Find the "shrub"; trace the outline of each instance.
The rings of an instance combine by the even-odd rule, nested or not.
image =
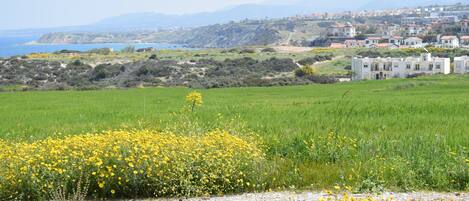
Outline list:
[[[243,54],[249,54],[256,53],[256,50],[254,49],[244,48],[246,49],[243,49],[238,53]]]
[[[313,76],[317,74],[317,70],[313,67],[309,66],[305,66],[305,67],[300,68],[295,71],[295,75],[298,77],[311,76]]]
[[[256,143],[231,135],[226,132],[217,130],[201,136],[182,136],[169,133],[160,133],[149,131],[113,131],[100,134],[90,134],[59,139],[50,139],[29,143],[8,143],[0,140],[0,200],[40,200],[47,199],[62,185],[68,188],[68,193],[77,188],[76,184],[81,180],[90,182],[88,194],[97,197],[115,198],[120,197],[137,197],[195,196],[241,192],[251,189],[250,183],[254,182],[254,176],[255,165],[264,158],[264,154],[258,147]]]
[[[273,48],[269,47],[267,48],[262,49],[262,52],[269,53],[273,53],[277,51]]]

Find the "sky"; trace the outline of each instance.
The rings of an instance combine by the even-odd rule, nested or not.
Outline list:
[[[15,29],[45,28],[52,27],[84,25],[96,22],[106,18],[130,13],[147,12],[156,12],[170,14],[183,14],[217,10],[223,8],[241,4],[252,3],[262,3],[266,0],[1,0],[0,5],[0,30]],[[277,0],[273,0],[268,3],[277,2]]]

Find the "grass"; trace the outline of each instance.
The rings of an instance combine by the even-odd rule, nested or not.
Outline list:
[[[179,130],[183,133],[209,131],[215,128],[239,130],[251,130],[260,135],[269,161],[262,170],[269,173],[266,177],[259,178],[259,183],[268,183],[267,188],[303,188],[324,189],[337,185],[352,188],[357,191],[378,191],[384,189],[402,191],[415,190],[468,191],[469,181],[468,165],[469,129],[469,95],[469,76],[433,76],[408,80],[400,79],[381,81],[367,81],[338,84],[263,88],[238,88],[201,90],[205,103],[192,114],[182,116],[181,109],[186,105],[185,97],[191,90],[183,88],[154,88],[119,90],[81,91],[19,92],[0,93],[0,138],[9,141],[34,141],[46,138],[123,128]],[[183,127],[177,123],[182,121],[186,122]]]

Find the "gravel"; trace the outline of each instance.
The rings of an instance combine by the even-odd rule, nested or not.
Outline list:
[[[149,201],[161,201],[165,200],[172,201],[177,201],[181,200],[188,201],[315,201],[323,199],[328,200],[340,200],[344,195],[329,195],[325,193],[311,192],[303,192],[299,193],[291,192],[270,192],[268,193],[252,193],[240,195],[217,197],[198,198],[182,199],[168,199],[146,200]],[[390,200],[397,201],[409,201],[407,200],[416,201],[434,201],[438,200],[469,201],[469,195],[467,192],[463,193],[448,193],[426,192],[397,193],[386,192],[388,193],[376,194],[355,194],[351,195],[357,200],[369,198],[373,198],[373,200],[386,201]]]

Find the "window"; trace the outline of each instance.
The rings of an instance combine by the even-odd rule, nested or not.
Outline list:
[[[415,70],[418,71],[420,70],[420,64],[415,64]]]
[[[406,68],[409,69],[411,69],[411,64],[407,64]]]
[[[429,64],[429,71],[432,71],[434,66],[433,64]]]
[[[436,69],[439,69],[437,70],[441,69],[441,64],[437,64],[436,67]]]
[[[364,64],[363,66],[364,68],[368,68],[368,64]]]

